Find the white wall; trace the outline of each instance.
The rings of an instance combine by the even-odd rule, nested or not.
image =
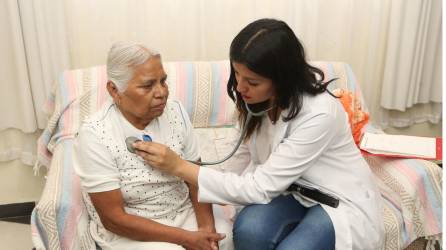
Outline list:
[[[33,168],[32,166],[36,159],[35,155],[37,144],[36,142],[42,131],[37,131],[34,133],[23,134],[19,129],[8,129],[1,132],[0,136],[0,204],[20,203],[23,202],[37,201],[40,197],[45,181],[44,177],[45,173],[44,166],[42,169],[39,176],[34,176]]]
[[[34,176],[34,174],[31,166],[25,165],[19,160],[13,160],[15,161],[4,162],[0,162],[0,181],[1,185],[0,192],[0,204],[21,203],[23,202],[38,201],[42,192],[45,182],[45,171],[41,171],[40,176]]]
[[[425,123],[415,124],[409,127],[399,128],[390,127],[386,129],[385,128],[385,132],[390,134],[411,135],[415,136],[434,137],[442,137],[442,122],[438,123],[440,124],[435,124]]]

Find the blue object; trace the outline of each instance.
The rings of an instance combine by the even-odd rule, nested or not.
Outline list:
[[[143,141],[147,141],[151,142],[152,140],[152,138],[148,135],[144,134],[143,137],[142,135]]]

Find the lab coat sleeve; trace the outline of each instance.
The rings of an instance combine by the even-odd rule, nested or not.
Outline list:
[[[291,126],[289,134],[283,140],[276,148],[265,163],[256,166],[254,171],[241,176],[231,173],[223,173],[207,168],[200,168],[198,179],[199,189],[199,201],[204,202],[239,205],[256,204],[265,204],[269,202],[287,189],[289,185],[293,183],[308,169],[330,144],[336,132],[336,120],[334,114],[324,113],[320,113],[306,117],[302,117],[296,126]]]

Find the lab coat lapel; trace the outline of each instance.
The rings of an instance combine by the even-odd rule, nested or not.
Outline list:
[[[277,121],[275,126],[275,130],[274,137],[272,143],[272,152],[274,152],[277,146],[282,142],[286,135],[287,129],[289,125],[289,122],[285,122],[281,119],[283,119],[283,115],[281,115],[281,116]],[[252,159],[255,164],[259,164],[259,161],[256,148],[256,143],[258,134],[256,133],[252,136],[255,138],[251,138],[249,144]],[[288,109],[281,113],[287,115],[288,113]]]
[[[289,124],[289,122],[284,122],[283,120],[283,116],[287,114],[288,114],[288,110],[285,110],[277,121],[276,123],[275,130],[276,130],[274,136],[272,147],[272,152],[274,152],[276,148],[283,140],[286,136],[286,134]]]

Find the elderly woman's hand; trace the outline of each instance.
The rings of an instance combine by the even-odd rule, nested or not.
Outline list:
[[[189,236],[185,242],[184,241],[183,247],[184,247],[189,250],[217,250],[219,249],[218,245],[218,241],[223,240],[226,236],[225,234],[197,231],[190,231]]]
[[[136,150],[136,154],[140,156],[149,164],[153,167],[157,168],[164,172],[174,175],[176,175],[181,166],[184,162],[184,160],[180,158],[177,154],[168,147],[162,144],[156,143],[157,142],[152,142],[138,141],[133,145]]]

